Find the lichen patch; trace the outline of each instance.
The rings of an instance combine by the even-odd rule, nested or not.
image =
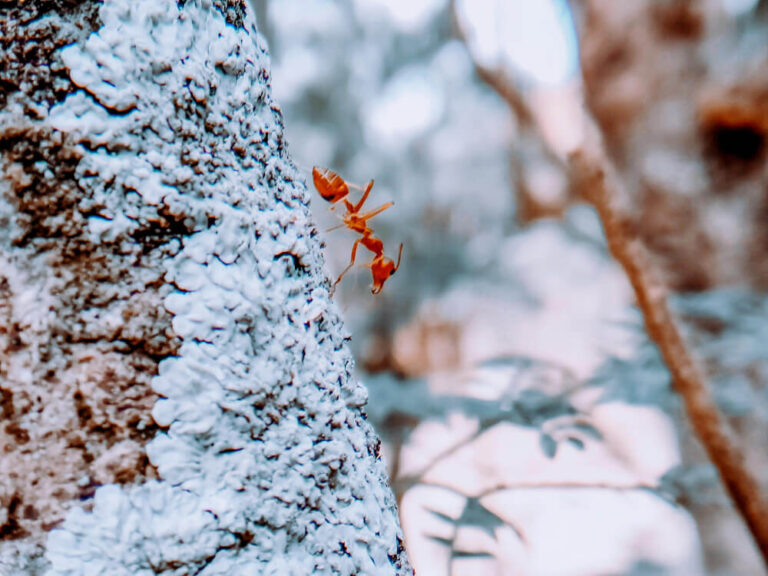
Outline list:
[[[63,481],[68,490],[54,495],[70,509],[46,540],[47,575],[116,574],[218,575],[223,574],[409,574],[392,494],[378,452],[378,442],[362,411],[368,394],[351,376],[352,360],[338,313],[329,298],[320,242],[309,212],[307,191],[286,151],[280,112],[269,92],[268,56],[242,0],[191,1],[106,0],[99,9],[100,28],[56,52],[74,84],[66,96],[47,109],[44,129],[30,120],[15,122],[15,133],[39,134],[40,152],[23,149],[26,138],[7,137],[6,171],[15,175],[1,188],[0,217],[12,225],[0,238],[10,255],[0,266],[10,290],[8,347],[17,346],[8,372],[13,413],[24,406],[29,417],[19,420],[31,446],[42,440],[39,425],[54,422],[62,425],[46,437],[73,461],[66,470],[88,470]],[[12,521],[23,526],[24,506],[15,504]],[[45,389],[46,401],[28,394],[34,384]],[[141,446],[151,436],[146,452],[157,476],[141,457]],[[55,201],[39,202],[32,190],[42,191]],[[35,306],[24,299],[40,293]]]
[[[8,48],[0,76],[0,256],[0,467],[0,509],[0,568],[21,571],[19,550],[42,545],[48,531],[59,524],[72,504],[88,504],[99,484],[139,482],[156,476],[143,448],[158,428],[149,414],[156,397],[150,386],[160,358],[175,354],[179,344],[162,301],[171,288],[162,281],[164,270],[158,263],[177,248],[182,231],[159,209],[154,220],[138,224],[129,236],[105,241],[92,235],[91,220],[97,208],[81,162],[86,152],[78,139],[46,122],[50,109],[76,91],[58,50],[90,31],[86,25],[99,23],[93,3],[39,2],[7,9],[0,21],[1,40]]]

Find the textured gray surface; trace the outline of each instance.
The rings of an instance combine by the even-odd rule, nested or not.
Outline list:
[[[156,248],[147,232],[160,225],[164,232],[147,267],[160,266],[155,290],[172,316],[172,332],[182,340],[174,355],[161,360],[151,386],[160,397],[151,413],[163,430],[147,445],[147,453],[160,478],[139,484],[100,486],[88,508],[72,505],[63,523],[49,534],[46,553],[49,575],[110,574],[408,574],[395,507],[378,454],[378,441],[362,414],[367,392],[350,376],[351,358],[335,305],[329,300],[320,242],[308,211],[308,192],[283,148],[281,116],[269,93],[268,55],[241,3],[108,0],[99,10],[101,28],[86,38],[59,52],[77,88],[49,110],[44,121],[75,144],[80,156],[74,175],[84,233],[91,245]],[[96,306],[81,313],[83,326],[120,326],[122,316]],[[106,256],[103,265],[109,271],[121,263]],[[123,299],[140,299],[142,295],[127,293]]]

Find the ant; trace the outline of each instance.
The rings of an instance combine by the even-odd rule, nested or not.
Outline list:
[[[358,246],[361,244],[375,255],[373,260],[365,266],[371,269],[373,282],[371,290],[374,295],[380,293],[386,280],[396,272],[399,267],[402,254],[403,244],[400,245],[397,262],[384,256],[383,242],[373,235],[373,231],[368,224],[369,220],[395,204],[391,201],[371,211],[359,214],[370,193],[374,184],[373,179],[363,187],[348,183],[335,172],[331,170],[314,167],[313,172],[314,185],[321,197],[332,204],[331,210],[335,210],[338,202],[343,201],[346,212],[342,218],[344,223],[333,228],[329,231],[345,226],[349,229],[361,235],[353,244],[350,263],[342,272],[334,283],[331,294],[342,278],[354,265]],[[347,200],[350,193],[350,188],[363,191],[363,195],[356,205]]]

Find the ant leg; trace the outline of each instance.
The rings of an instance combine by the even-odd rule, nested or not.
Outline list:
[[[365,186],[362,186],[345,182],[350,189],[354,189],[363,192],[367,189],[372,187],[373,185],[373,180],[368,182]]]
[[[397,262],[392,272],[392,273],[396,272],[400,265],[403,248],[403,244],[401,243],[400,245]]]
[[[331,293],[335,292],[335,289],[343,277],[354,265],[356,257],[357,248],[361,241],[361,239],[357,239],[354,243],[352,248],[351,255],[350,263],[342,272],[338,277],[334,283],[332,287]]]
[[[357,204],[352,207],[348,207],[348,211],[353,213],[357,213],[361,209],[368,197],[372,189],[374,184],[372,179],[366,186],[363,194],[361,198]]]
[[[362,220],[366,221],[372,218],[382,212],[393,206],[395,203],[390,201],[383,205],[369,212],[363,214],[358,217]]]

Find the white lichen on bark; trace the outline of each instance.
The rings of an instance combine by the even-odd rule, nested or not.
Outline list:
[[[308,191],[283,146],[281,113],[270,97],[267,51],[240,2],[207,1],[105,0],[99,11],[100,29],[60,51],[76,89],[48,112],[46,123],[75,141],[82,155],[75,176],[86,197],[88,239],[93,243],[136,243],[137,231],[160,213],[172,215],[182,231],[166,257],[153,263],[162,268],[164,303],[181,344],[175,355],[161,360],[151,387],[161,396],[151,414],[163,429],[146,448],[160,479],[134,485],[107,485],[97,488],[90,511],[75,504],[47,540],[48,575],[251,574],[409,574],[394,503],[378,453],[378,440],[362,414],[367,392],[351,377],[351,358],[337,312],[329,297],[320,243],[308,207]],[[97,309],[91,313],[104,324],[121,319],[101,318]]]

